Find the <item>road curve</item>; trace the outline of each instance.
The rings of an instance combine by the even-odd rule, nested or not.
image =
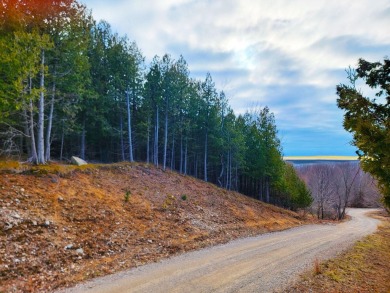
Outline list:
[[[295,280],[297,276],[305,270],[313,266],[315,259],[323,260],[334,256],[364,236],[373,233],[377,227],[379,221],[364,215],[371,210],[363,209],[349,209],[348,214],[353,218],[345,223],[326,225],[307,225],[283,231],[233,241],[229,243],[185,254],[156,263],[143,266],[127,271],[97,279],[60,292],[66,293],[91,292],[105,293],[134,292],[140,293],[149,292],[262,292],[271,292],[275,290],[282,290]]]

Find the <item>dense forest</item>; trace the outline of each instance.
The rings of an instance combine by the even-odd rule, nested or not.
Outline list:
[[[0,5],[0,151],[2,157],[12,157],[38,164],[44,164],[52,160],[66,161],[75,154],[91,162],[142,161],[209,181],[227,189],[236,190],[253,197],[269,202],[292,208],[308,206],[311,202],[310,192],[299,178],[293,167],[283,162],[281,144],[278,138],[274,114],[266,107],[252,110],[243,115],[236,115],[230,107],[225,93],[215,87],[211,74],[206,74],[204,81],[191,78],[187,62],[182,55],[176,59],[168,54],[161,57],[155,56],[151,64],[147,65],[141,51],[134,42],[113,32],[109,24],[103,21],[96,22],[87,7],[73,0],[34,1],[3,0]]]

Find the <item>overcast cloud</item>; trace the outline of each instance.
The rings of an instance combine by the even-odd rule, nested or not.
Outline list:
[[[336,0],[271,0],[266,1],[240,0],[131,0],[83,0],[97,20],[104,19],[112,25],[113,30],[135,41],[145,56],[148,64],[155,55],[171,54],[176,60],[182,54],[189,65],[192,76],[203,80],[209,71],[216,83],[217,89],[225,91],[235,112],[241,113],[253,106],[268,106],[275,115],[285,155],[354,155],[354,148],[348,144],[352,137],[342,129],[342,113],[336,106],[335,85],[347,82],[345,68],[356,65],[359,57],[371,61],[378,61],[390,55],[390,0]]]

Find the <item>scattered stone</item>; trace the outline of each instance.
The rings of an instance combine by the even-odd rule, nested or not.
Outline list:
[[[74,156],[72,156],[71,158],[71,162],[74,166],[75,165],[79,166],[89,164],[86,161],[78,157]]]
[[[38,225],[37,221],[33,220],[32,222],[33,226],[37,226]]]
[[[73,244],[69,244],[65,246],[64,249],[64,250],[68,250],[72,249],[74,245]]]
[[[80,248],[76,250],[76,253],[80,255],[84,255],[84,252],[82,248]]]
[[[63,197],[58,197],[58,201],[64,201]]]
[[[45,220],[44,226],[45,225],[47,227],[51,225],[49,224],[51,224],[49,220]]]
[[[26,191],[24,190],[26,189],[22,188],[20,190],[22,193]]]
[[[13,225],[10,223],[5,223],[4,228],[5,231],[9,230],[13,228]]]
[[[21,216],[19,214],[15,213],[15,214],[11,216],[16,219],[21,219]]]
[[[151,244],[152,242],[153,244],[153,240],[150,239],[146,241]]]

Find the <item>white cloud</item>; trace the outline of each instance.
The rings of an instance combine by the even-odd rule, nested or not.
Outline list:
[[[270,0],[266,1],[240,0],[175,0],[159,1],[155,0],[109,1],[86,0],[87,6],[93,9],[94,16],[98,19],[103,18],[112,24],[113,29],[135,40],[149,61],[156,54],[171,53],[176,59],[181,53],[187,61],[191,71],[204,76],[206,72],[210,71],[219,89],[224,89],[230,97],[230,103],[238,113],[252,105],[256,101],[262,105],[267,105],[276,113],[284,134],[288,140],[289,127],[299,127],[304,124],[315,129],[319,127],[342,130],[341,119],[342,115],[335,106],[335,87],[338,83],[346,81],[344,77],[344,68],[356,65],[357,59],[361,57],[374,61],[379,60],[390,53],[390,0],[342,0],[315,0]]]

